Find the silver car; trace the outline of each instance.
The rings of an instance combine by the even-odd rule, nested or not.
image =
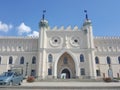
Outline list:
[[[0,76],[0,85],[21,85],[22,79],[23,81],[23,76],[22,75],[15,72],[5,72],[1,75]]]

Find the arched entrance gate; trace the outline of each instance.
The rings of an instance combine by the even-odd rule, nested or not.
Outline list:
[[[69,79],[71,74],[70,75],[70,71],[68,69],[64,69],[63,71],[62,69],[61,76],[62,79],[62,75],[66,75],[64,77],[67,79]]]
[[[68,53],[64,53],[59,59],[57,65],[57,77],[60,78],[64,78],[68,79],[71,78],[75,78],[76,74],[75,67],[75,63],[73,59]]]

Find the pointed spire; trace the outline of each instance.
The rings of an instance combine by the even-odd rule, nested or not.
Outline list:
[[[88,19],[89,21],[88,17],[87,10],[84,10],[84,11],[86,15],[85,17],[87,21]]]
[[[48,28],[49,24],[48,26],[48,22],[49,21],[45,20],[45,14],[46,10],[43,10],[42,20],[39,22],[39,28]]]
[[[43,17],[42,15],[43,22],[45,18],[45,14],[46,10],[43,10]]]
[[[83,26],[90,25],[91,25],[91,21],[88,17],[87,10],[84,10],[85,16],[85,23],[84,21]]]

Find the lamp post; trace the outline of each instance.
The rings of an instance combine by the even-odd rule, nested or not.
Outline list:
[[[27,76],[28,66],[28,64],[30,63],[26,62],[26,72],[25,76]]]

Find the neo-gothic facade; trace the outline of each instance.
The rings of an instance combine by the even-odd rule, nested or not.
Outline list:
[[[63,27],[59,28],[55,27],[51,29],[49,26],[47,21],[43,19],[43,20],[40,21],[39,26],[40,28],[39,37],[0,37],[0,73],[10,70],[14,68],[20,68],[22,71],[24,76],[29,76],[31,75],[37,77],[41,79],[54,78],[63,78],[62,75],[66,78],[83,78],[81,79],[88,78],[93,79],[107,77],[119,77],[120,75],[120,38],[118,37],[94,37],[93,35],[91,21],[87,19],[85,21],[80,29],[76,26],[73,28],[69,27],[65,28]]]

